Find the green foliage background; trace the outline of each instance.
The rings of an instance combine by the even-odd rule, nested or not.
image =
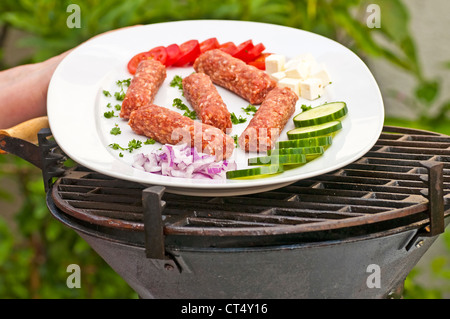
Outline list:
[[[131,25],[194,19],[223,19],[257,21],[278,24],[311,31],[336,40],[348,47],[364,59],[368,57],[383,59],[414,77],[417,87],[411,92],[401,92],[408,96],[412,107],[419,112],[415,121],[387,118],[386,124],[423,128],[450,134],[449,118],[450,100],[441,104],[433,115],[429,110],[443,89],[439,80],[426,78],[423,73],[414,38],[409,28],[409,12],[401,0],[203,0],[199,1],[189,0],[80,0],[76,1],[58,0],[1,0],[0,5],[0,69],[12,68],[2,60],[6,35],[14,28],[28,33],[17,45],[32,48],[34,53],[22,63],[39,62],[71,48],[99,33]],[[16,232],[0,215],[0,298],[137,298],[136,294],[92,250],[83,240],[51,217],[45,204],[45,196],[40,172],[25,161],[3,154],[0,158],[0,177],[18,183],[23,200],[22,208],[15,215]],[[444,292],[450,292],[449,283],[442,290],[426,289],[413,280],[419,271],[415,269],[406,280],[405,298],[440,298]],[[66,285],[67,276],[66,267],[73,263],[81,265],[83,272],[82,289],[68,289]],[[447,255],[432,261],[433,274],[444,282],[450,282],[450,261]],[[367,4],[378,4],[382,12],[382,27],[371,29],[366,26]],[[81,9],[82,26],[78,29],[69,29],[66,24],[68,4],[77,3]],[[7,187],[0,190],[0,200],[11,201],[15,199]],[[450,236],[445,233],[445,244],[450,251]],[[389,46],[381,44],[388,42]]]

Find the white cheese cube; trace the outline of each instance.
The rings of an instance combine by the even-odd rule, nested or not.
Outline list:
[[[300,95],[300,79],[289,78],[285,77],[278,82],[278,86],[281,87],[287,87],[294,91],[299,97]]]
[[[301,97],[310,100],[314,100],[318,98],[322,95],[324,90],[323,87],[322,82],[320,79],[314,78],[309,78],[300,82],[300,89]]]
[[[303,61],[308,63],[311,64],[315,64],[317,63],[314,56],[310,53],[304,53],[306,54],[301,54],[293,58],[294,59],[299,61]]]
[[[277,80],[277,82],[286,77],[286,76],[285,72],[281,71],[282,72],[276,72],[269,75],[272,77],[276,82]]]
[[[302,79],[306,79],[309,77],[311,70],[311,65],[308,63],[304,61],[299,61],[295,67],[293,68],[287,69],[285,72],[287,77],[292,78]]]
[[[265,60],[266,73],[270,74],[278,72],[283,71],[285,62],[285,57],[284,55],[276,54],[272,54],[268,56],[267,56]]]
[[[285,67],[284,65],[285,70],[289,69],[293,69],[296,68],[300,61],[301,60],[291,59],[285,63]]]
[[[310,76],[312,78],[317,78],[321,80],[322,82],[323,88],[331,83],[331,80],[327,67],[322,63],[312,69]]]
[[[307,54],[303,54],[296,56],[288,61],[287,61],[285,65],[285,69],[289,69],[294,68],[300,63],[305,63],[310,65],[312,69],[317,63],[313,55],[309,53],[305,53]]]

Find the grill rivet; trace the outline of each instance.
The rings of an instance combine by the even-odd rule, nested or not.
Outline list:
[[[423,240],[419,240],[421,241],[417,242],[415,246],[417,247],[415,248],[419,248],[423,246],[424,242]]]
[[[169,264],[165,264],[164,266],[165,270],[171,271],[175,268],[173,266]]]

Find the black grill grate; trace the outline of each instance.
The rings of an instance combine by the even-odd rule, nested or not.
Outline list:
[[[450,137],[423,131],[386,126],[375,146],[360,159],[337,171],[300,181],[277,190],[243,196],[225,197],[191,197],[165,193],[161,199],[166,203],[162,212],[164,221],[164,235],[169,236],[225,237],[234,236],[241,239],[246,236],[265,238],[272,235],[286,236],[295,234],[297,239],[307,233],[324,232],[346,234],[351,231],[365,231],[377,230],[379,226],[390,227],[400,224],[414,223],[427,219],[428,199],[422,195],[428,188],[422,179],[428,175],[427,168],[422,165],[423,161],[443,162],[443,188],[445,210],[447,214],[450,207]],[[146,186],[109,177],[77,166],[57,181],[52,189],[52,197],[56,205],[67,215],[83,222],[112,232],[133,230],[139,232],[144,230],[143,220],[142,193]]]

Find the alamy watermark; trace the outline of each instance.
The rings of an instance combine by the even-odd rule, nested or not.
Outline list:
[[[76,288],[81,288],[81,270],[79,265],[75,264],[71,264],[67,266],[66,271],[66,272],[71,273],[68,277],[67,276],[66,283],[67,287],[71,289]]]
[[[69,6],[68,4],[66,11],[67,13],[71,13],[67,18],[66,23],[67,27],[71,29],[76,28],[81,28],[81,9],[79,5],[75,4],[70,4]]]
[[[372,288],[381,288],[381,269],[379,265],[375,264],[371,264],[367,266],[366,271],[366,272],[371,274],[367,277],[366,283],[367,287],[371,289]]]
[[[369,4],[366,9],[366,13],[368,14],[366,18],[366,24],[368,28],[381,28],[381,9],[379,5],[375,4]]]
[[[381,288],[381,269],[379,265],[375,264],[369,264],[366,269],[366,273],[369,273],[366,280],[366,286],[370,289],[377,288]],[[81,269],[79,265],[75,264],[71,264],[66,267],[66,272],[71,274],[66,278],[66,284],[69,289],[77,288],[81,288]]]
[[[367,16],[366,19],[366,24],[368,28],[381,28],[381,7],[377,4],[369,4],[366,9]],[[67,7],[66,12],[71,14],[67,18],[66,23],[67,27],[72,29],[75,28],[81,28],[81,9],[79,5],[75,4],[69,4]]]

